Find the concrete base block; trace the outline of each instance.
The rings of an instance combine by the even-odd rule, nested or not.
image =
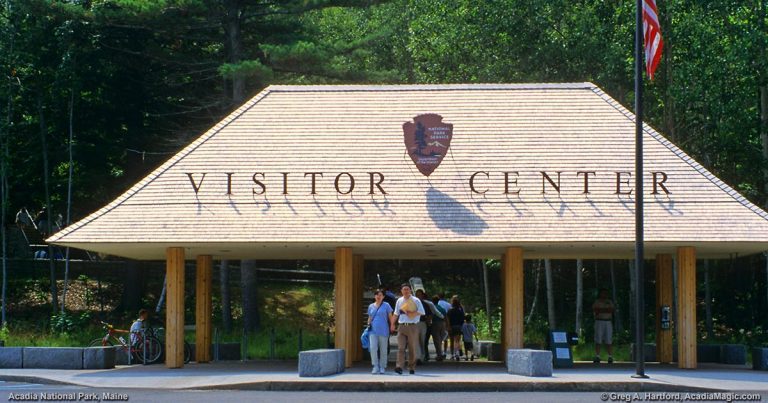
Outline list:
[[[736,344],[722,344],[721,347],[720,355],[722,364],[742,365],[746,365],[746,348],[744,345]]]
[[[129,363],[129,350],[127,347],[119,346],[114,346],[113,348],[115,351],[115,365],[126,365],[137,364],[133,356]]]
[[[115,367],[116,361],[116,352],[114,348],[110,347],[90,347],[83,350],[83,369],[110,369]]]
[[[756,370],[768,371],[768,348],[752,348],[752,355],[753,369]]]
[[[552,376],[553,368],[552,352],[544,350],[518,349],[509,349],[507,352],[507,367],[508,373],[518,375],[537,377],[547,377]]]
[[[82,369],[83,365],[83,348],[75,347],[23,347],[23,368],[67,369]]]
[[[22,347],[2,347],[0,350],[0,368],[22,368],[23,359]]]
[[[300,377],[315,377],[326,376],[344,372],[345,367],[344,362],[344,350],[338,349],[318,349],[299,352],[298,368]]]

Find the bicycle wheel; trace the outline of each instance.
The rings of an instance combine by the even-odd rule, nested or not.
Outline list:
[[[143,341],[138,343],[134,351],[137,361],[146,364],[151,364],[157,362],[160,358],[162,351],[162,346],[159,340],[154,337],[146,337]]]
[[[98,338],[93,340],[89,343],[89,347],[114,346],[112,345],[114,345],[112,341],[108,339],[104,340],[104,338]]]
[[[191,347],[189,343],[185,341],[184,344],[184,362],[185,364],[190,362],[192,357],[191,358],[192,353],[191,351]]]

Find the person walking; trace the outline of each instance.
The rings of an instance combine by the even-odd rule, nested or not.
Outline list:
[[[416,293],[417,298],[422,301],[426,315],[421,317],[427,319],[421,322],[425,325],[422,344],[423,358],[424,362],[429,361],[430,357],[428,349],[430,336],[435,340],[436,355],[436,360],[441,361],[442,352],[439,347],[441,339],[441,333],[433,334],[433,324],[442,322],[444,319],[444,314],[441,313],[429,298],[427,294],[422,290],[418,290]]]
[[[608,353],[608,364],[613,363],[612,350],[612,331],[613,327],[612,322],[613,314],[615,310],[615,306],[613,302],[608,296],[608,290],[604,288],[600,288],[598,295],[598,299],[593,303],[592,309],[595,316],[594,328],[595,357],[593,363],[600,363],[600,345],[604,344]]]
[[[418,326],[420,319],[425,313],[423,305],[417,297],[413,296],[410,285],[406,283],[401,286],[402,296],[397,300],[395,310],[391,322],[391,330],[394,331],[396,322],[398,323],[397,334],[397,340],[398,348],[395,372],[401,375],[405,362],[405,353],[407,348],[409,357],[408,361],[409,373],[414,375],[417,360],[419,353],[419,347],[420,343],[419,339]]]
[[[461,331],[464,320],[465,314],[464,310],[457,295],[454,295],[451,299],[451,308],[447,313],[447,325],[449,328],[449,337],[452,356],[454,360],[459,361],[461,354],[461,341],[462,333]]]
[[[473,339],[477,342],[477,330],[476,326],[472,323],[472,319],[470,314],[466,314],[465,321],[462,326],[462,332],[464,345],[465,355],[465,361],[470,360],[474,361],[475,355],[474,356]]]
[[[449,328],[446,320],[443,325],[444,325],[442,336],[443,349],[442,350],[444,354],[445,359],[445,354],[448,350],[448,344],[449,334],[450,328]],[[438,299],[437,306],[442,307],[445,312],[444,315],[451,309],[451,304],[445,298],[444,293],[438,293]]]
[[[391,306],[383,300],[385,296],[383,291],[379,289],[374,292],[374,302],[368,306],[368,320],[370,348],[369,348],[372,364],[372,374],[385,374],[388,358],[388,350],[390,330],[390,323],[392,322],[393,310]]]
[[[430,332],[434,343],[437,356],[436,361],[443,361],[445,358],[445,348],[444,343],[447,342],[447,329],[446,325],[447,319],[446,320],[447,311],[439,303],[439,297],[434,295],[432,302],[436,309],[441,314],[433,316],[433,320]]]

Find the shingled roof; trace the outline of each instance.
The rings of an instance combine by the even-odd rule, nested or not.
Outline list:
[[[353,86],[271,86],[261,92],[108,205],[49,238],[50,243],[139,259],[163,259],[165,246],[186,246],[189,256],[208,253],[218,258],[331,258],[335,246],[350,246],[368,258],[474,258],[499,256],[505,246],[522,246],[527,257],[576,258],[631,258],[634,248],[634,193],[627,195],[634,183],[634,115],[590,82],[570,84]],[[645,234],[647,255],[672,252],[676,246],[697,246],[699,255],[714,257],[768,251],[768,214],[742,197],[650,127],[645,126]],[[405,150],[403,125],[421,114],[437,114],[454,127],[448,155],[429,177],[420,173]],[[356,187],[345,195],[352,176]],[[470,187],[470,178],[475,172],[474,191]],[[312,172],[317,184],[312,195]],[[589,193],[583,192],[587,176]]]

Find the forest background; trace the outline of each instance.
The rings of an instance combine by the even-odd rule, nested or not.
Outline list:
[[[0,186],[3,258],[2,339],[18,333],[20,342],[36,343],[31,334],[70,334],[93,325],[96,316],[125,322],[139,306],[155,305],[163,292],[161,266],[42,248],[48,256],[63,259],[33,260],[34,247],[45,235],[102,207],[254,94],[271,84],[593,82],[632,111],[634,2],[619,0],[452,0],[369,0],[1,0],[0,19]],[[658,1],[665,50],[654,82],[645,81],[645,120],[756,205],[768,207],[768,73],[766,0]],[[628,335],[631,322],[631,271],[626,261],[550,261],[526,263],[526,338],[537,341],[549,327],[588,330],[595,288],[610,287],[620,305],[620,335]],[[329,262],[241,262],[220,264],[215,319],[222,328],[264,329],[277,305],[305,308],[306,328],[330,329],[327,301],[333,294],[322,274],[298,285],[262,269],[331,271]],[[768,262],[761,255],[700,263],[699,315],[702,338],[758,344],[768,342]],[[432,290],[467,295],[467,304],[485,313],[482,267],[490,272],[489,305],[498,307],[497,262],[409,262],[377,261],[367,273],[367,284],[376,285],[375,272],[395,285],[413,274],[422,275]],[[20,234],[17,212],[27,208],[40,234]],[[648,297],[648,340],[653,340],[655,304]],[[79,305],[62,295],[69,286],[80,294]],[[646,295],[653,296],[653,270],[647,270]]]

